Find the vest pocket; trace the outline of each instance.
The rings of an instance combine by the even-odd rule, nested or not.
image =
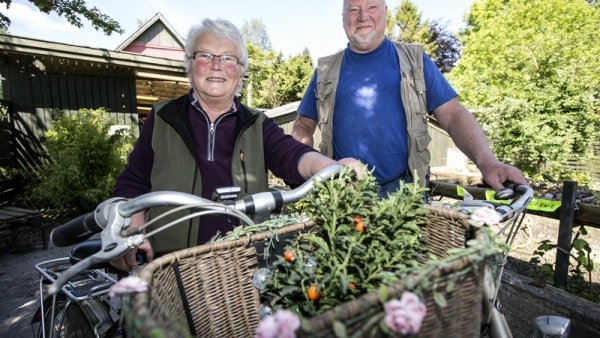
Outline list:
[[[316,90],[315,95],[317,100],[319,101],[323,101],[330,95],[333,90],[332,82],[330,81],[326,82],[322,81],[317,81],[316,86]]]
[[[315,93],[318,114],[319,124],[327,124],[329,119],[330,114],[326,113],[332,109],[331,105],[334,100],[328,98],[333,91],[333,86],[332,82],[327,82],[317,81]]]
[[[418,152],[422,152],[426,150],[431,140],[431,138],[426,128],[422,130],[416,131],[415,138],[416,148]]]

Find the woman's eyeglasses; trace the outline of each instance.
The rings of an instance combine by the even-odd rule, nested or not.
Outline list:
[[[219,60],[220,64],[226,66],[230,66],[241,65],[238,58],[232,55],[225,55],[227,54],[219,55],[212,54],[204,51],[195,51],[190,58],[198,62],[206,64],[211,63],[215,57]]]

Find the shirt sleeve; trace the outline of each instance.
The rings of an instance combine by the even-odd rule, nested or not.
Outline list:
[[[297,110],[298,114],[316,121],[317,120],[316,95],[315,91],[316,85],[316,77],[317,73],[315,69],[308,86],[301,101]]]
[[[266,167],[276,176],[284,180],[287,184],[296,185],[303,183],[305,180],[300,174],[298,170],[298,163],[301,157],[307,152],[316,151],[315,149],[296,140],[290,135],[285,133],[283,129],[274,122],[272,118],[267,118],[263,123],[263,139]]]
[[[424,74],[426,85],[426,89],[427,111],[430,113],[438,107],[457,96],[456,92],[449,83],[428,55],[424,53],[423,56]]]
[[[113,195],[118,197],[133,198],[151,191],[151,184],[150,179],[154,156],[152,148],[152,139],[154,120],[154,114],[152,110],[147,116],[146,120],[143,125],[139,136],[130,154],[129,154],[127,163],[124,169],[119,175],[116,180]]]

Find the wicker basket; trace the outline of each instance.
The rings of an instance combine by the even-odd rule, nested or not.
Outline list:
[[[252,337],[259,321],[259,295],[251,280],[259,266],[264,240],[272,238],[273,232],[264,232],[236,240],[204,245],[167,254],[150,263],[141,270],[139,276],[150,284],[147,292],[137,294],[125,302],[125,329],[131,336],[200,337]],[[427,313],[418,337],[437,337],[444,336],[477,337],[480,331],[482,269],[469,269],[452,292],[445,291],[445,285],[437,285],[437,292],[443,293],[448,305],[444,307],[437,306],[433,298],[433,289],[425,290]],[[309,319],[298,332],[298,336],[334,336],[332,327],[335,320],[344,322],[349,333],[364,332],[364,336],[374,336],[383,335],[376,325],[362,325],[371,318],[366,316],[367,310],[379,305],[378,292],[371,292],[320,315]],[[465,216],[454,211],[437,209],[427,206],[429,211],[422,232],[430,252],[439,257],[445,257],[448,249],[464,247],[466,238],[480,233],[471,227]],[[440,276],[472,267],[473,261],[467,255],[433,271],[434,275]],[[277,236],[292,236],[314,225],[312,221],[284,227],[277,232]],[[388,298],[400,296],[411,276],[388,287]]]

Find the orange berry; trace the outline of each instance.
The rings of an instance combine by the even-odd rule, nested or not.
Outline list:
[[[318,289],[317,285],[313,284],[308,288],[306,293],[308,298],[312,301],[315,301],[319,299],[321,295],[321,294]]]
[[[360,233],[363,233],[365,229],[364,223],[362,221],[355,224],[355,226],[356,230]]]
[[[349,285],[348,285],[350,289],[355,289],[356,287],[355,283],[353,282],[349,282]]]
[[[284,254],[284,259],[289,262],[292,262],[294,259],[294,254],[293,250],[289,249],[291,250],[287,250]]]
[[[359,215],[355,215],[353,218],[356,230],[361,233],[363,233],[365,229],[365,227],[361,217]]]

